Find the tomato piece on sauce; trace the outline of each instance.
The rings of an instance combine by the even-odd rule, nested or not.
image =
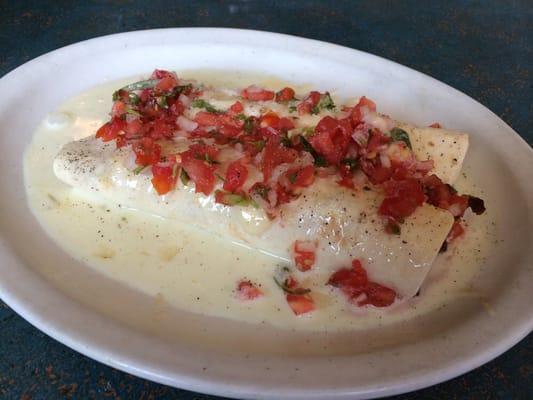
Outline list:
[[[165,162],[163,163],[159,163],[152,165],[152,171],[153,177],[151,181],[155,189],[159,195],[163,195],[169,192],[174,189],[176,184],[177,178],[177,164],[174,162]]]
[[[314,182],[315,178],[315,170],[314,166],[310,165],[299,169],[291,169],[285,173],[290,183],[290,188],[304,187],[308,187]]]
[[[314,241],[307,241],[295,240],[293,247],[293,253],[295,264],[297,269],[303,272],[311,269],[315,262],[316,258],[316,251],[317,243]]]
[[[208,195],[213,191],[215,184],[215,177],[214,172],[216,168],[213,164],[214,159],[218,153],[218,150],[212,146],[209,146],[201,144],[193,144],[187,151],[180,153],[182,166],[195,184],[195,191]]]
[[[269,101],[274,99],[275,93],[272,91],[257,87],[258,86],[251,85],[241,91],[241,96],[245,99],[253,101]]]
[[[386,198],[382,202],[378,211],[380,215],[391,217],[396,220],[400,220],[411,215],[416,209],[424,203],[425,197],[421,183],[418,180],[410,178],[412,179],[399,180],[401,181],[392,180],[385,182],[384,186]]]
[[[306,294],[302,295],[294,294],[286,294],[285,296],[288,304],[296,316],[304,314],[311,312],[315,310],[315,305],[313,300],[310,296]]]
[[[351,118],[353,126],[355,127],[361,123],[364,115],[368,111],[372,112],[376,112],[376,105],[373,101],[369,99],[364,96],[362,96],[357,104],[353,108],[351,114]]]
[[[116,138],[123,133],[126,127],[126,122],[119,118],[113,116],[112,120],[106,123],[99,128],[96,134],[96,138],[101,138],[105,142],[110,141]]]
[[[357,306],[371,305],[378,307],[385,307],[391,305],[397,297],[396,292],[392,289],[369,280],[366,271],[359,260],[356,259],[352,261],[352,268],[343,268],[332,274],[327,284],[339,288],[351,302],[357,302]],[[357,301],[360,297],[364,297],[358,301]]]
[[[237,289],[237,295],[240,300],[246,301],[253,300],[259,297],[263,296],[263,292],[259,288],[258,286],[253,283],[249,280],[242,280],[238,282]]]
[[[320,92],[316,91],[311,91],[297,106],[297,110],[299,115],[311,114],[313,111],[314,107],[316,107],[320,101],[321,97]]]
[[[270,178],[275,167],[283,163],[291,163],[295,161],[298,156],[297,150],[287,148],[281,145],[280,138],[278,137],[270,137],[267,141],[264,150],[262,164],[262,169],[264,181],[267,182]]]
[[[132,147],[134,152],[136,156],[136,164],[141,165],[151,165],[159,162],[161,154],[161,148],[159,144],[155,143],[153,139],[149,137],[144,137],[138,141],[133,143]]]
[[[313,148],[320,154],[330,163],[336,165],[340,163],[342,159],[346,156],[351,139],[351,133],[352,129],[349,120],[345,119],[339,120],[330,116],[326,116],[320,120],[315,129],[314,134],[308,139]]]
[[[289,87],[285,87],[278,92],[276,93],[275,100],[276,102],[281,103],[289,101],[294,99],[295,95],[295,91],[291,88]]]
[[[223,189],[230,192],[234,192],[242,187],[246,180],[248,176],[248,169],[240,159],[229,164],[226,174],[225,180],[223,185]]]

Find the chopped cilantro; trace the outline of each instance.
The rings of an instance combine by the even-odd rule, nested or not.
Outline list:
[[[162,108],[168,108],[167,96],[160,96],[156,98],[157,104]]]
[[[180,177],[180,179],[183,185],[186,186],[187,186],[190,180],[190,178],[188,174],[183,167],[181,170]]]
[[[296,106],[292,105],[288,107],[288,111],[291,113],[296,112],[297,108]]]
[[[121,88],[121,90],[132,91],[139,90],[150,89],[155,87],[159,81],[159,79],[147,79],[149,80],[144,80],[133,83],[125,86]]]
[[[137,175],[141,173],[147,166],[146,165],[143,165],[136,167],[133,171],[134,174]]]
[[[230,206],[234,206],[238,205],[241,206],[245,206],[252,205],[251,201],[248,197],[238,194],[226,192],[220,190],[216,190],[215,193],[218,202],[219,200],[222,204]]]
[[[411,143],[407,132],[404,130],[400,128],[395,127],[390,131],[390,135],[394,142],[395,141],[403,141],[411,150],[412,148]]]
[[[287,294],[300,295],[304,295],[312,291],[307,288],[289,288],[290,276],[290,268],[286,266],[278,266],[275,274],[273,277],[274,282]]]
[[[323,95],[322,95],[321,99],[318,105],[321,110],[325,109],[330,110],[334,109],[336,107],[334,102],[329,92],[327,92]]]
[[[192,107],[198,108],[202,108],[211,113],[218,114],[223,112],[217,109],[204,99],[194,99],[192,103]]]
[[[356,170],[358,167],[358,163],[357,159],[353,158],[346,158],[341,161],[342,164],[344,164],[352,171]]]
[[[254,118],[250,117],[246,117],[244,121],[244,125],[243,127],[246,133],[252,133],[254,128]]]

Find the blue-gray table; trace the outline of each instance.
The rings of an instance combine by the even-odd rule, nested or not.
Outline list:
[[[257,29],[292,34],[332,42],[376,54],[403,64],[430,75],[464,92],[483,103],[507,122],[531,144],[533,140],[532,123],[533,1],[444,1],[440,2],[408,1],[310,1],[296,0],[274,1],[235,0],[231,1],[79,1],[18,1],[0,0],[0,76],[32,58],[55,49],[81,40],[112,33],[141,29],[168,27],[213,26]],[[210,399],[214,398],[156,384],[113,369],[91,360],[54,341],[28,324],[0,301],[0,399],[100,398],[127,399]],[[492,362],[459,378],[418,392],[396,397],[396,399],[533,399],[533,340],[530,336]]]

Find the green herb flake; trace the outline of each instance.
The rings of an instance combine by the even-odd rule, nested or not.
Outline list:
[[[347,166],[350,170],[351,171],[355,171],[358,167],[358,163],[357,159],[353,158],[346,158],[341,161],[341,163]]]
[[[183,167],[182,169],[181,167],[180,179],[183,185],[186,186],[187,186],[190,180],[190,178],[188,174]]]
[[[250,199],[242,195],[226,192],[220,190],[216,190],[215,193],[216,197],[221,200],[224,205],[233,206],[247,206],[251,204]]]
[[[245,132],[249,134],[253,132],[254,128],[254,119],[251,117],[246,117],[246,119],[244,121],[244,125],[243,127]]]
[[[141,115],[138,111],[128,107],[126,109],[126,113],[132,115],[134,115],[140,117]]]
[[[171,91],[169,95],[169,97],[174,97],[186,91],[188,91],[192,90],[192,84],[188,84],[186,85],[182,85],[174,87]]]
[[[281,135],[281,144],[285,147],[292,147],[292,142],[288,137],[283,135],[282,137]]]
[[[206,110],[206,111],[215,114],[219,114],[223,112],[217,109],[204,99],[196,99],[191,103],[192,107],[197,108],[202,108]]]
[[[168,108],[167,96],[160,96],[156,99],[158,106],[160,106],[162,108]]]
[[[311,290],[307,288],[290,288],[289,284],[291,276],[291,270],[288,266],[284,265],[278,265],[274,274],[273,279],[277,286],[281,289],[286,293],[296,295],[303,295],[307,294],[311,292]]]
[[[296,112],[297,108],[296,106],[292,105],[288,107],[288,111],[291,113]]]
[[[125,86],[121,88],[121,90],[132,91],[138,90],[151,89],[155,87],[159,81],[159,79],[147,79],[149,80],[144,80],[133,83]]]
[[[322,109],[332,110],[336,107],[334,102],[329,92],[327,92],[323,95],[322,95],[321,99],[318,105],[319,109],[324,110]]]
[[[262,151],[265,145],[265,141],[263,140],[260,140],[252,142],[253,144],[256,148],[258,152]]]
[[[296,182],[297,174],[296,172],[292,172],[294,173],[290,173],[288,176],[289,181],[293,184]]]
[[[136,167],[133,171],[134,174],[137,175],[141,173],[147,166],[146,165],[143,165]]]
[[[404,130],[400,128],[396,127],[395,127],[389,133],[393,141],[401,141],[405,143],[411,150],[412,146],[409,137],[408,133]]]

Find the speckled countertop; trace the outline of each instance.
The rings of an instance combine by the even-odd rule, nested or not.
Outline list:
[[[310,1],[296,0],[274,1],[257,0],[211,1],[83,1],[76,5],[70,1],[0,1],[0,76],[28,60],[59,47],[93,37],[124,31],[165,27],[214,26],[257,29],[292,34],[331,42],[373,53],[398,62],[430,75],[464,92],[488,107],[503,119],[532,144],[533,72],[533,5],[531,1],[366,1]],[[215,399],[211,396],[202,395],[171,388],[131,376],[91,360],[54,341],[28,324],[0,301],[0,399],[50,399],[54,398],[105,399]],[[533,399],[533,338],[531,334],[519,344],[492,362],[459,378],[424,390],[393,398],[398,399]]]

